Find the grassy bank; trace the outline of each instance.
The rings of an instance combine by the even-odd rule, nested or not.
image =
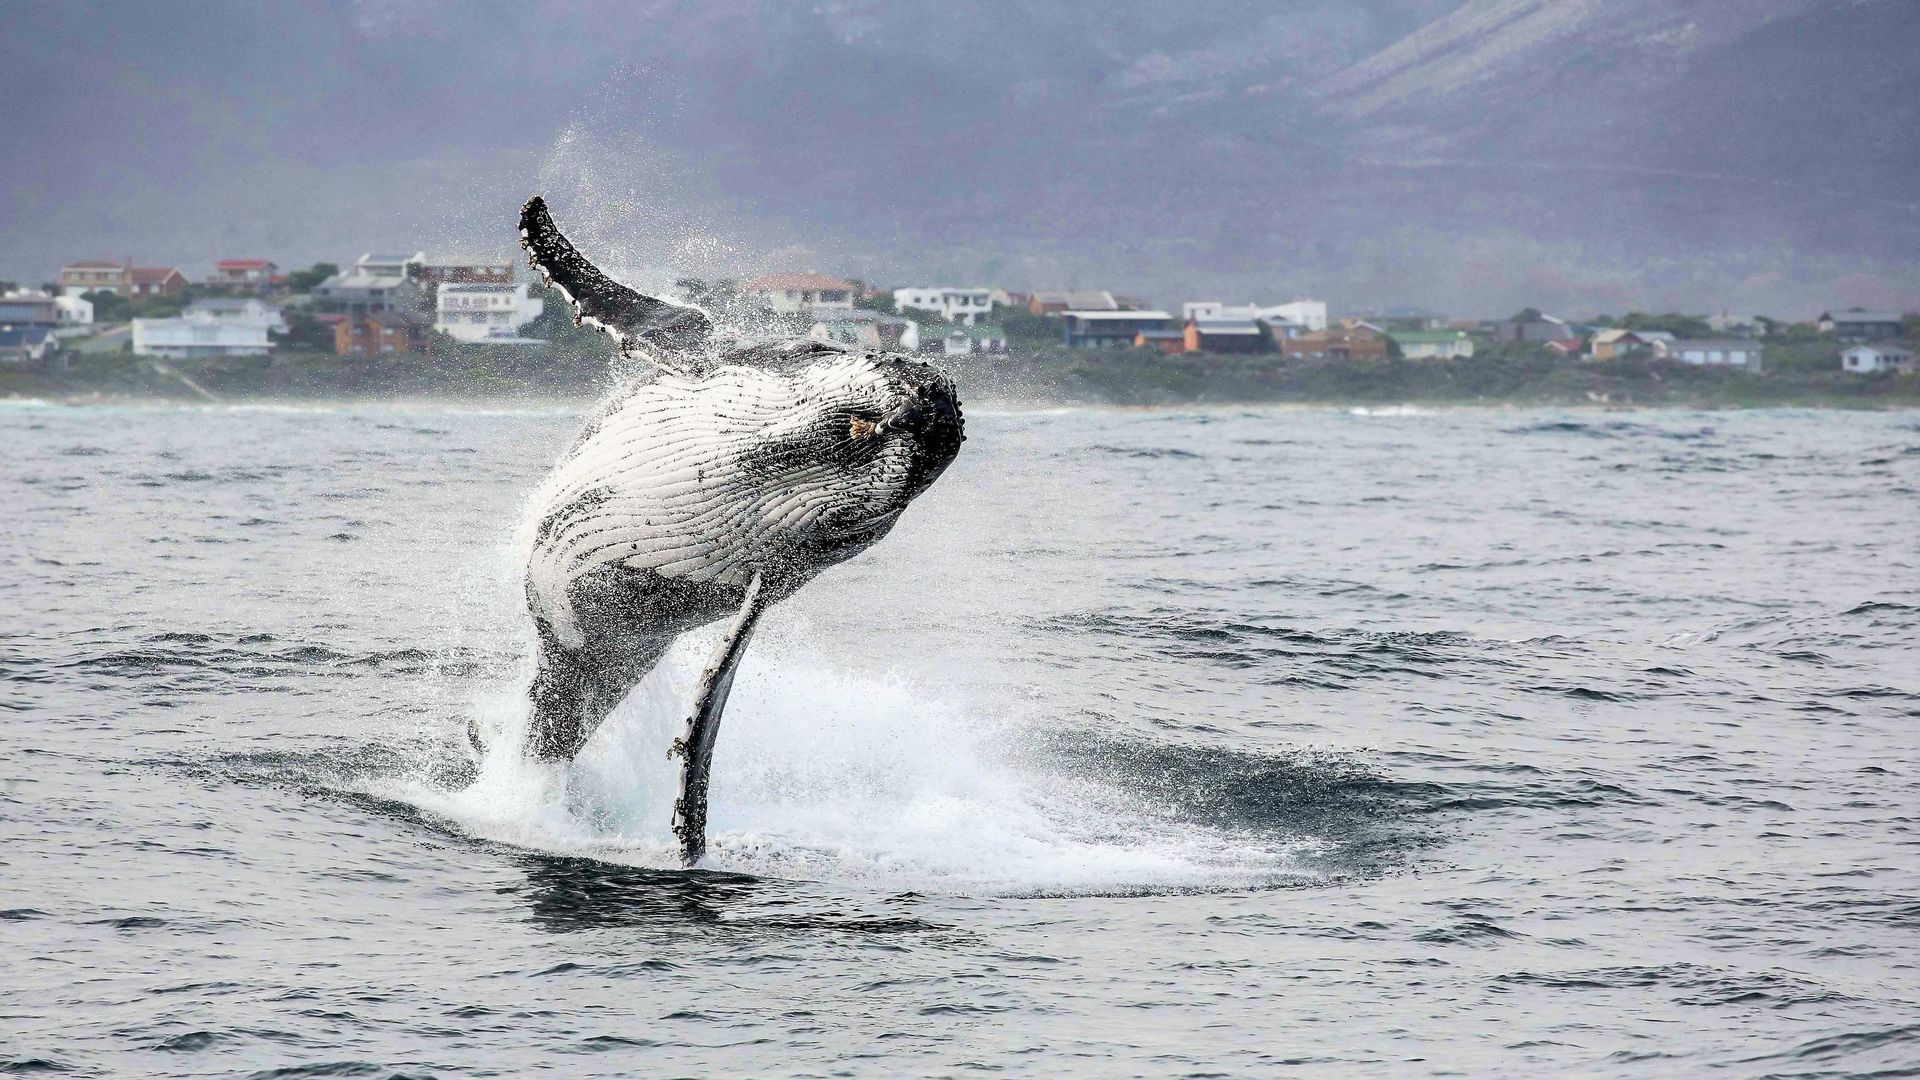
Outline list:
[[[1234,403],[1614,405],[1725,408],[1796,406],[1863,408],[1920,406],[1920,376],[1855,376],[1811,366],[1788,366],[1759,375],[1639,359],[1599,363],[1507,355],[1452,361],[1294,361],[1275,356],[1164,355],[1146,350],[1074,350],[1028,346],[1008,355],[955,358],[949,362],[968,400],[1145,405]],[[597,348],[539,351],[469,350],[441,355],[398,354],[374,359],[314,353],[156,363],[123,353],[73,356],[69,368],[46,372],[0,370],[0,396],[74,402],[207,400],[194,386],[221,400],[383,400],[422,398],[469,401],[590,400],[611,383],[605,350]]]
[[[987,396],[1140,405],[1227,402],[1489,404],[1659,406],[1726,408],[1797,406],[1865,408],[1920,406],[1920,379],[1913,376],[1853,376],[1834,370],[1797,369],[1759,374],[1644,360],[1600,362],[1502,355],[1450,361],[1399,360],[1345,361],[1285,359],[1274,355],[1166,355],[1144,350],[1031,349],[1004,359],[969,358],[953,366],[964,382],[986,390]]]

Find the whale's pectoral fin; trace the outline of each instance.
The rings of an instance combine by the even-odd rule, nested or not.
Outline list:
[[[581,254],[557,228],[542,197],[534,196],[523,207],[520,219],[520,243],[529,252],[529,262],[552,285],[559,289],[572,307],[577,322],[591,325],[610,333],[624,353],[640,345],[653,347],[645,356],[662,366],[677,370],[681,365],[662,359],[655,350],[684,350],[698,347],[712,334],[712,324],[703,311],[640,293],[608,277]]]
[[[701,678],[683,737],[675,742],[668,755],[679,754],[683,759],[679,793],[674,812],[673,831],[680,841],[683,864],[693,866],[704,855],[711,759],[722,715],[740,659],[765,605],[762,575],[756,572],[747,588],[739,610]]]

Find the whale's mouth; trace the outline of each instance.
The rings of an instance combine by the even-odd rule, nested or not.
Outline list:
[[[956,402],[951,392],[943,387],[936,387],[917,391],[886,414],[874,428],[874,435],[900,432],[923,436],[935,433],[936,429],[951,428],[957,432],[961,423]]]
[[[956,457],[965,437],[960,402],[951,379],[937,368],[917,361],[895,360],[884,365],[895,394],[878,416],[858,417],[850,425],[850,434],[856,442],[892,435],[910,439],[915,449],[908,479],[909,493],[916,495],[932,483]]]

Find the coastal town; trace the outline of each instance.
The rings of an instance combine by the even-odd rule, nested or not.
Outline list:
[[[1861,378],[1913,376],[1920,315],[1837,306],[1800,320],[1724,312],[1700,315],[1632,313],[1576,319],[1528,308],[1504,318],[1463,319],[1412,309],[1344,314],[1313,298],[1272,303],[1183,300],[1176,309],[1106,289],[1014,290],[992,286],[911,285],[886,288],[809,271],[792,271],[739,280],[679,280],[676,295],[748,326],[757,324],[847,345],[953,358],[1031,351],[1133,350],[1134,361],[1157,355],[1191,362],[1265,355],[1270,361],[1360,365],[1389,361],[1459,363],[1493,355],[1567,364],[1629,362],[1717,369],[1762,377],[1791,353],[1791,366]],[[254,357],[296,364],[304,357],[358,358],[428,356],[459,350],[535,360],[574,329],[558,296],[532,279],[517,258],[417,251],[363,254],[347,265],[325,263],[290,272],[263,258],[222,258],[203,274],[127,260],[74,260],[40,288],[0,282],[0,370],[60,372],[81,356],[113,358],[172,374],[168,361]]]

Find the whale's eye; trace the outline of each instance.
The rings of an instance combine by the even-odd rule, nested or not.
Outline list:
[[[849,428],[849,441],[856,441],[873,436],[878,430],[878,423],[856,415],[850,419]]]

